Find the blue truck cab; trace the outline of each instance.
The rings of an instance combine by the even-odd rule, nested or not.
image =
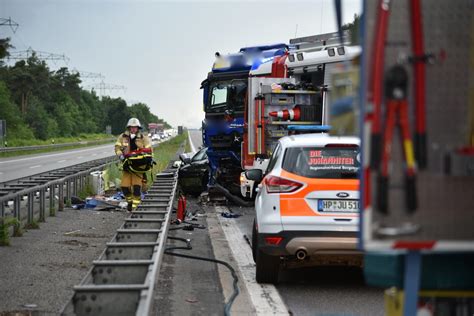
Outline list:
[[[202,83],[205,118],[202,123],[202,129],[203,145],[208,148],[207,154],[209,159],[210,171],[209,185],[213,185],[216,180],[230,191],[238,195],[240,191],[239,179],[241,170],[241,146],[244,129],[244,115],[247,96],[247,88],[249,71],[258,64],[270,61],[276,56],[283,56],[288,49],[287,44],[276,44],[241,48],[238,53],[223,56],[216,52],[216,58],[211,71]]]

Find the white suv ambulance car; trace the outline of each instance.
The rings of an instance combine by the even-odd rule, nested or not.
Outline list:
[[[307,134],[283,137],[279,140],[264,175],[260,169],[246,170],[246,178],[259,182],[255,204],[256,216],[253,229],[252,246],[256,267],[256,278],[258,283],[276,283],[282,261],[298,263],[321,264],[361,264],[362,256],[357,247],[358,222],[360,206],[359,202],[360,140],[355,137],[335,137],[324,134]]]

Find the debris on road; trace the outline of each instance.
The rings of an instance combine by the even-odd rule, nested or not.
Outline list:
[[[227,218],[237,218],[241,216],[242,215],[234,213],[228,212],[221,212],[221,216]]]
[[[72,235],[81,231],[82,230],[73,230],[75,231],[71,231],[63,234],[65,236],[67,236]]]

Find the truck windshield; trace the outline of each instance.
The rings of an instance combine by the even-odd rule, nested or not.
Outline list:
[[[282,168],[287,171],[308,178],[345,179],[354,179],[358,178],[360,167],[359,149],[357,146],[353,147],[344,147],[324,147],[320,148],[312,147],[302,147],[288,148],[285,154]]]
[[[247,85],[245,81],[237,80],[233,80],[229,81],[219,81],[211,83],[210,88],[210,93],[209,102],[207,108],[207,112],[223,112],[227,110],[239,111],[243,111],[244,107],[244,103],[246,94]]]

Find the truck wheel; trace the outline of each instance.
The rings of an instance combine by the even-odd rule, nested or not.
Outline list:
[[[253,222],[252,237],[251,243],[252,245],[252,256],[255,263],[256,263],[256,256],[258,239],[257,236],[257,231],[256,220],[255,218]]]
[[[274,284],[278,283],[279,270],[280,264],[280,258],[276,256],[271,256],[262,252],[261,250],[257,248],[256,259],[256,279],[257,283],[269,283]]]

